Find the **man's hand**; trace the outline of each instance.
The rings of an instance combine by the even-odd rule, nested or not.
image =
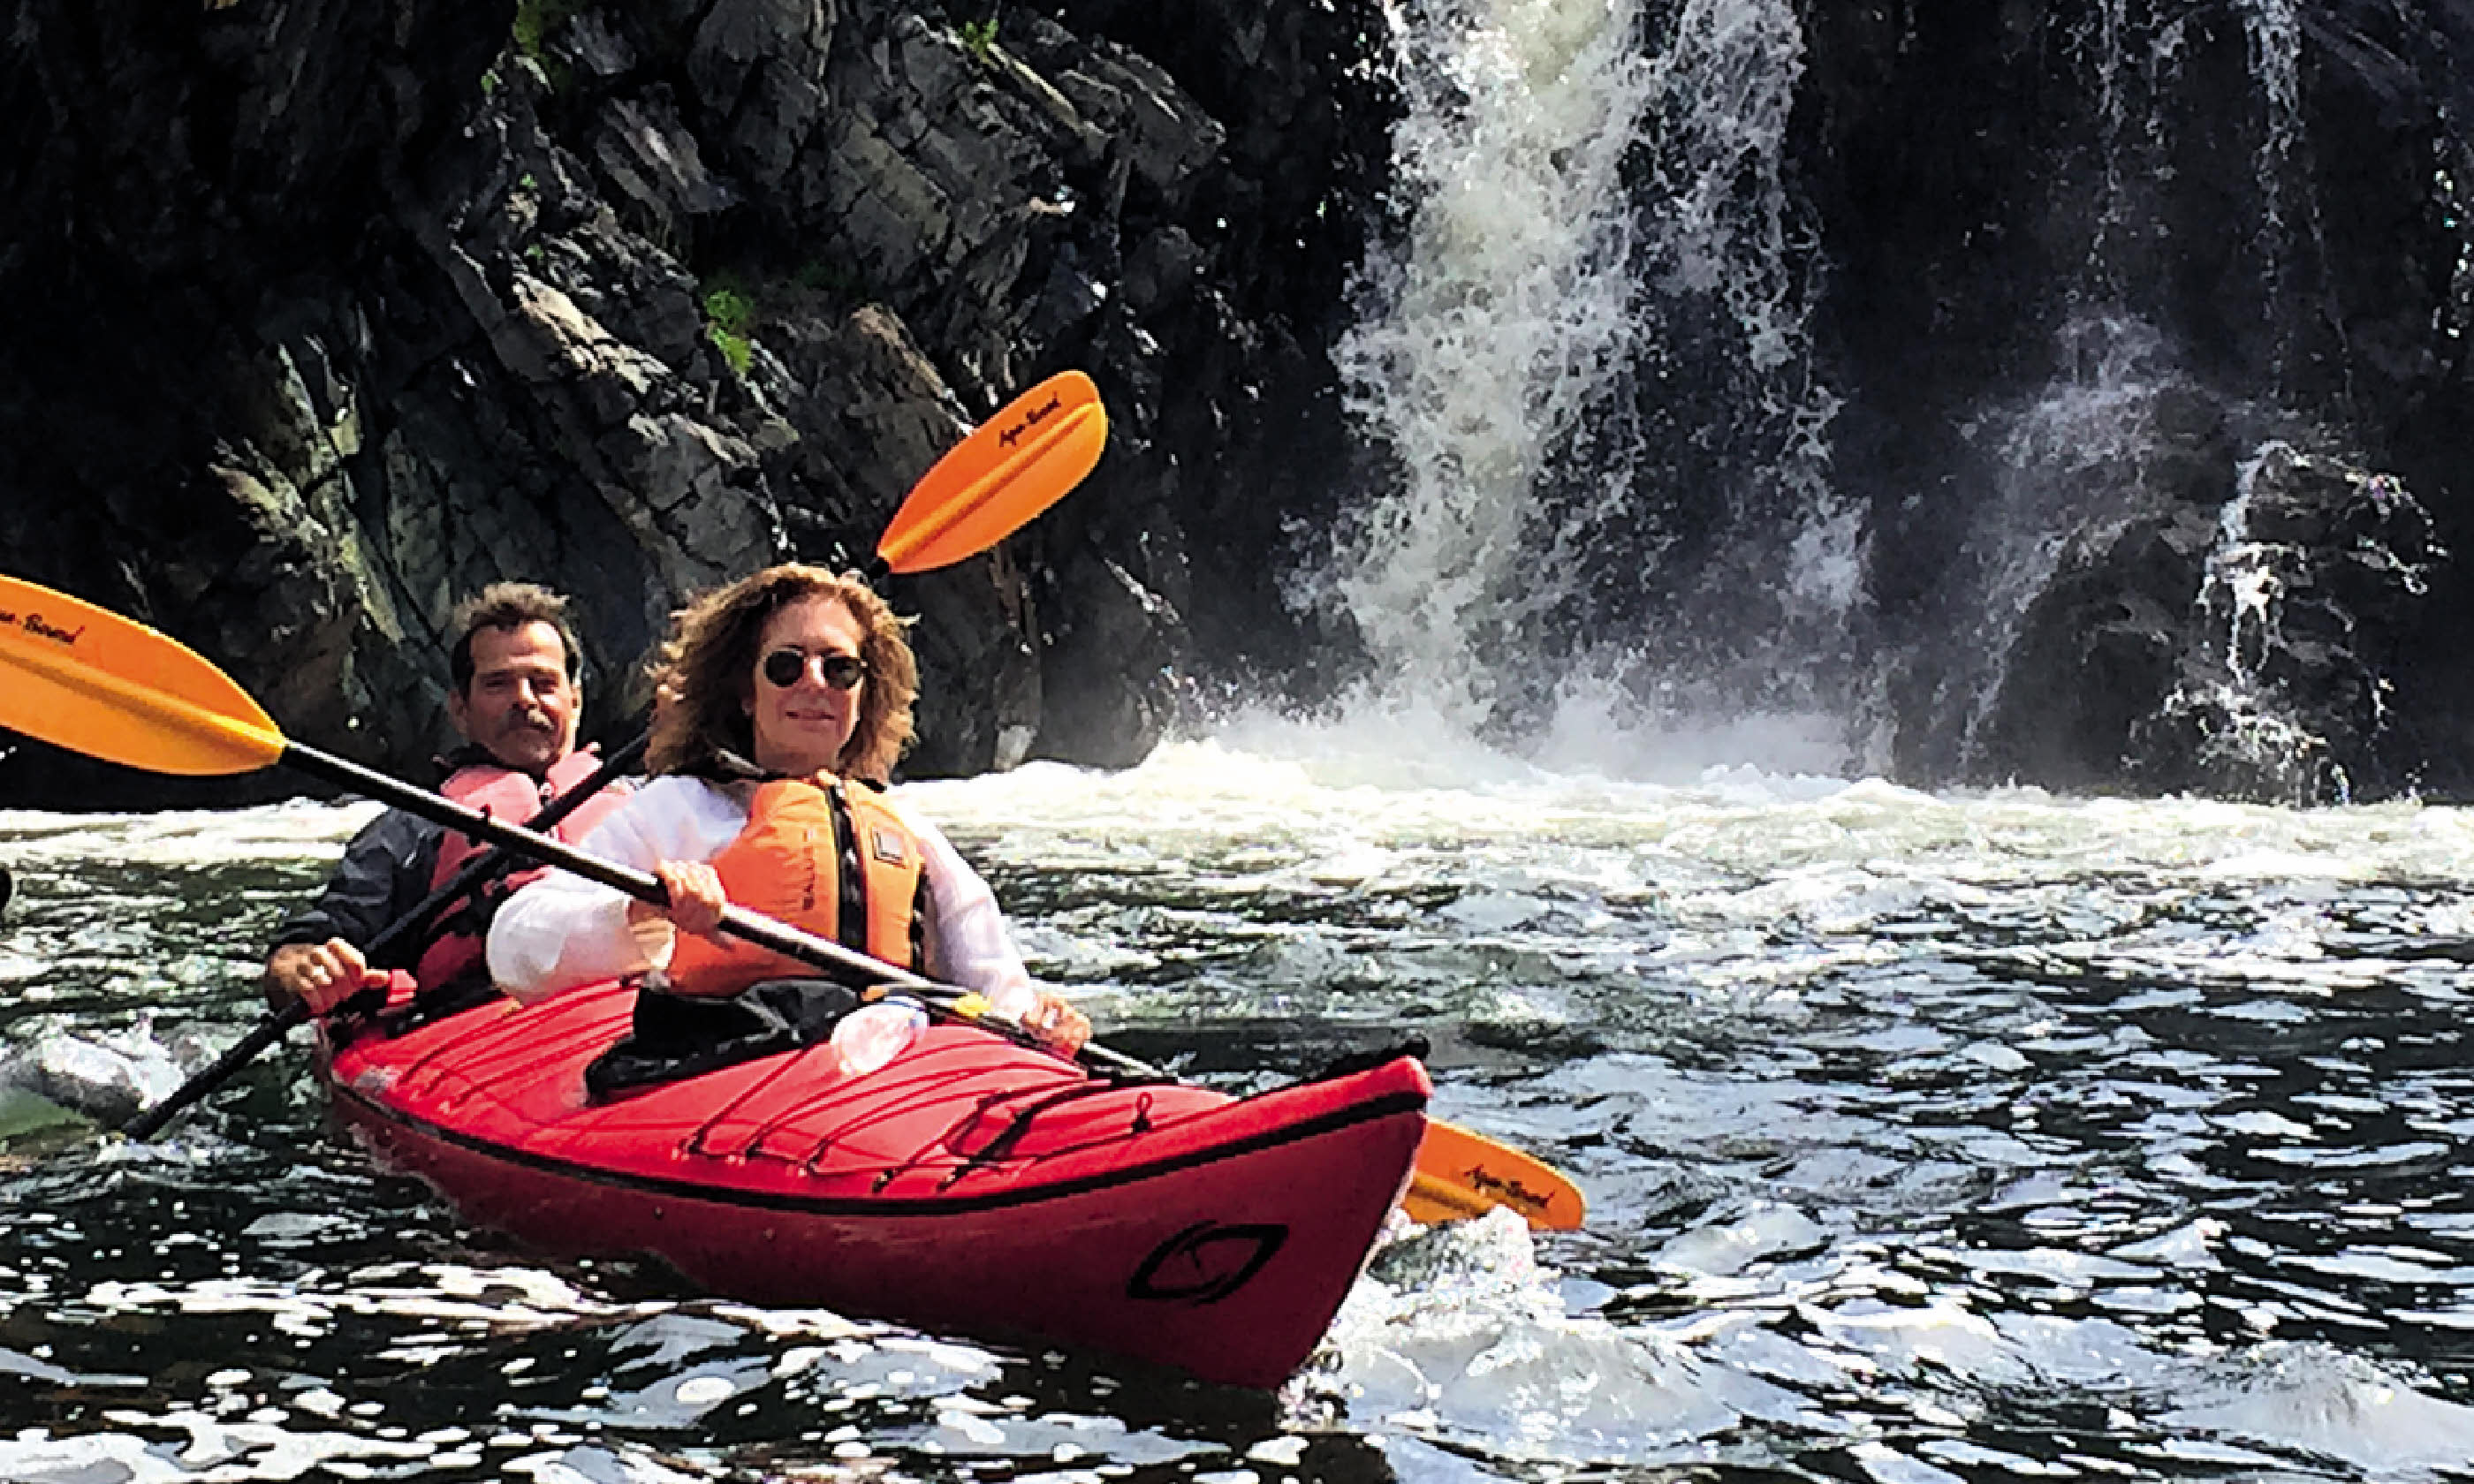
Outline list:
[[[1047,1050],[1066,1060],[1072,1060],[1091,1038],[1092,1026],[1089,1018],[1058,995],[1041,991],[1033,1007],[1023,1018],[1023,1028]]]
[[[269,958],[265,975],[268,985],[284,996],[305,1001],[314,1014],[324,1016],[344,1000],[365,989],[384,988],[388,982],[388,973],[369,968],[356,946],[337,937],[323,944],[294,944],[279,947]]]

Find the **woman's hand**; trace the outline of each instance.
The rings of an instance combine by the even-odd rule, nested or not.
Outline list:
[[[668,905],[661,906],[639,900],[629,903],[628,918],[631,928],[656,918],[667,918],[678,930],[711,936],[717,930],[728,900],[716,873],[707,863],[692,861],[661,861],[652,870],[665,891]]]
[[[1090,1040],[1092,1026],[1089,1018],[1062,998],[1049,992],[1039,992],[1033,1008],[1023,1017],[1022,1026],[1041,1046],[1063,1059],[1072,1060]]]

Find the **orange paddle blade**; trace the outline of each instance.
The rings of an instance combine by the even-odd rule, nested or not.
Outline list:
[[[893,573],[927,571],[985,550],[1050,507],[1076,486],[1098,462],[1106,439],[1106,419],[1094,383],[1080,371],[1054,375],[1022,395],[953,448],[920,479],[882,537],[877,553]]]
[[[1470,1131],[1429,1118],[1409,1188],[1400,1205],[1412,1219],[1427,1224],[1477,1216],[1498,1206],[1511,1208],[1536,1229],[1564,1230],[1579,1229],[1586,1214],[1586,1201],[1580,1189],[1564,1176],[1538,1160]]]
[[[79,599],[20,580],[0,576],[0,727],[94,757],[161,774],[217,776],[255,771],[279,761],[287,744],[261,707],[222,671],[180,642],[142,625]]]

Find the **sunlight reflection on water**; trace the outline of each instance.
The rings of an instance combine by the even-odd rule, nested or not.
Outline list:
[[[1405,1234],[1357,1288],[1322,1356],[1278,1399],[1218,1392],[1074,1355],[944,1341],[857,1319],[717,1304],[631,1263],[531,1264],[327,1135],[300,1057],[269,1061],[153,1146],[116,1146],[76,1120],[0,1126],[0,1395],[10,1398],[0,1477],[279,1478],[301,1470],[423,1478],[649,1478],[883,1472],[951,1481],[1163,1471],[1201,1480],[1439,1480],[1696,1464],[1728,1477],[2007,1478],[2025,1473],[2422,1479],[2473,1467],[2474,1212],[2457,1153],[2470,1129],[2463,1042],[2466,817],[2436,807],[2288,811],[2194,802],[2074,802],[2029,792],[1933,797],[1874,783],[1745,776],[1671,788],[1506,769],[1457,783],[1184,744],[1124,775],[1042,767],[910,791],[991,874],[1040,971],[1091,1004],[1110,1043],[1240,1091],[1417,1032],[1432,1042],[1440,1113],[1543,1155],[1590,1192],[1587,1231],[1542,1238],[1504,1222]],[[255,945],[365,811],[299,805],[213,816],[0,819],[0,856],[20,878],[0,947],[0,1073],[51,1047],[190,1066],[254,1017]]]

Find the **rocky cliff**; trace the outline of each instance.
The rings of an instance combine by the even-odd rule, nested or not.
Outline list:
[[[1101,381],[1114,428],[1104,466],[1066,504],[991,555],[894,585],[897,604],[918,614],[925,698],[913,773],[968,773],[1040,755],[1105,765],[1139,759],[1181,703],[1192,613],[1277,612],[1265,560],[1280,513],[1312,506],[1338,438],[1321,362],[1368,163],[1342,135],[1357,34],[1340,13],[1279,5],[1091,7],[1085,18],[813,0],[522,0],[522,4],[233,0],[182,4],[23,0],[0,49],[0,545],[9,570],[143,618],[223,663],[297,739],[413,773],[441,741],[439,626],[456,597],[497,576],[532,577],[576,595],[589,634],[588,730],[625,731],[642,712],[633,668],[686,594],[776,559],[860,562],[914,478],[971,424],[1047,372],[1079,366]],[[0,800],[105,802],[249,797],[288,784],[162,785],[25,744],[0,766]],[[1121,24],[1161,42],[1213,92],[1212,102],[1108,32]],[[1250,621],[1218,637],[1233,653],[1257,640]],[[1198,563],[1197,546],[1256,558]]]
[[[1402,26],[1437,25],[1438,9],[1364,0],[850,4],[833,0],[14,1],[0,63],[0,567],[146,618],[222,662],[299,738],[403,773],[440,745],[438,624],[460,592],[515,574],[577,593],[591,633],[590,730],[633,730],[636,662],[688,592],[773,559],[858,562],[910,483],[963,429],[1051,371],[1089,371],[1111,411],[1111,449],[1086,487],[997,553],[898,586],[927,673],[917,774],[1139,758],[1186,706],[1257,682],[1310,700],[1367,671],[1350,613],[1299,582],[1409,458],[1346,411],[1335,347],[1374,299],[1415,207],[1394,178]],[[2466,551],[2474,542],[2472,326],[2474,7],[2465,0],[2224,0],[2195,5],[1652,0],[1609,10],[1656,84],[1626,156],[1635,357],[1544,472],[1531,593],[1476,657],[1505,698],[1486,731],[1513,744],[1578,659],[1617,637],[1647,706],[1823,706],[1852,737],[1844,763],[1924,784],[2017,779],[2074,788],[2190,789],[2293,801],[2473,790]],[[257,798],[288,780],[175,787],[23,745],[0,761],[0,803]]]

